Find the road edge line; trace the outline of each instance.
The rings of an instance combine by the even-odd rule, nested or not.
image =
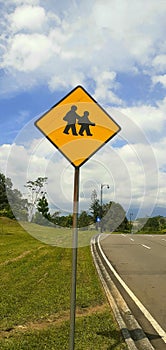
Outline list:
[[[118,307],[107,285],[103,277],[99,267],[96,260],[95,255],[93,250],[92,245],[95,245],[95,241],[94,243],[92,238],[91,243],[91,252],[96,269],[102,284],[107,298],[113,312],[116,320],[118,324],[123,337],[129,350],[138,350],[138,348],[136,347],[134,342],[131,336],[121,315]]]
[[[153,317],[150,313],[140,301],[130,289],[122,279],[113,267],[105,255],[102,249],[100,244],[100,240],[99,240],[101,235],[100,234],[97,238],[97,241],[100,252],[103,258],[116,278],[118,280],[125,290],[129,295],[145,316],[151,324],[152,326],[160,336],[165,343],[166,343],[166,333],[158,323]]]

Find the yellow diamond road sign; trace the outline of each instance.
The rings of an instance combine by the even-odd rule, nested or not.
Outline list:
[[[106,143],[120,131],[120,127],[111,117],[89,94],[82,86],[78,86],[55,105],[34,123],[37,127],[47,138],[70,162],[75,167],[80,167]]]

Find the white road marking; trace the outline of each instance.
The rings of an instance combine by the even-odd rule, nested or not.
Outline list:
[[[127,236],[124,234],[120,234],[125,237]]]
[[[132,241],[134,241],[134,239],[132,238],[129,239]]]
[[[97,240],[100,251],[105,261],[114,275],[121,284],[126,291],[143,313],[144,315],[149,321],[165,343],[166,343],[166,333],[158,323],[140,301],[130,289],[122,279],[113,267],[105,255],[101,248],[99,237],[98,238]]]
[[[148,249],[150,249],[152,248],[143,244],[141,244],[142,246]]]

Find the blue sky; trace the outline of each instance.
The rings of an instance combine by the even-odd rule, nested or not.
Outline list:
[[[2,20],[0,33],[0,107],[0,170],[12,178],[14,185],[22,190],[26,179],[47,175],[51,179],[48,191],[50,206],[71,211],[73,174],[73,168],[52,147],[33,126],[34,120],[56,103],[77,85],[82,85],[117,121],[123,129],[115,139],[97,154],[82,168],[81,209],[87,209],[90,202],[90,193],[95,188],[99,194],[100,185],[103,181],[110,184],[111,190],[104,193],[104,201],[114,200],[122,203],[127,211],[138,208],[138,216],[142,214],[150,215],[154,206],[165,207],[166,192],[165,188],[166,178],[165,148],[166,144],[165,130],[166,100],[166,48],[165,39],[166,25],[165,20],[166,2],[162,0],[132,1],[127,0],[97,1],[57,1],[6,0],[0,2],[1,16]],[[53,196],[54,181],[60,185]]]

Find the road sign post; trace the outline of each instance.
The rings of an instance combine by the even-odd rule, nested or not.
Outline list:
[[[70,350],[74,350],[75,317],[76,311],[76,286],[77,264],[78,234],[78,217],[79,195],[79,170],[81,166],[120,131],[120,127],[111,117],[90,95],[82,86],[78,86],[73,90],[36,121],[35,125],[75,168],[74,183],[73,216],[73,229],[72,252],[72,272],[71,295],[70,320]]]
[[[76,285],[77,265],[77,259],[78,239],[78,219],[79,199],[79,168],[75,168],[74,185],[74,193],[73,214],[73,230],[72,251],[72,275],[71,294],[71,298],[70,319],[70,350],[74,350],[74,344],[75,324],[76,304]]]

